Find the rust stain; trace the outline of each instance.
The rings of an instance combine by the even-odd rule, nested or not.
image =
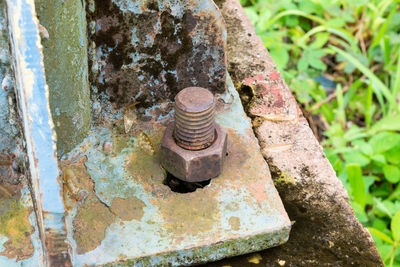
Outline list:
[[[107,206],[100,202],[98,198],[91,193],[85,200],[83,204],[78,207],[78,211],[73,221],[74,233],[73,237],[77,244],[77,253],[82,254],[92,250],[99,246],[101,242],[105,237],[105,232],[107,227],[112,223],[113,223],[116,217],[110,210]]]
[[[129,143],[130,137],[127,135],[118,135],[120,136],[116,136],[112,139],[114,140],[113,146],[115,155],[121,153],[122,150],[128,146],[128,141]]]
[[[11,259],[16,258],[17,261],[32,257],[34,253],[34,248],[30,238],[34,230],[29,221],[29,216],[32,211],[31,208],[27,208],[22,205],[20,201],[21,196],[18,189],[16,189],[14,194],[10,197],[4,197],[0,198],[0,234],[8,238],[8,239],[4,245],[5,249],[0,255]]]
[[[253,196],[259,204],[260,203],[265,202],[268,197],[266,189],[266,186],[265,181],[261,180],[257,180],[257,181],[250,183],[246,186],[248,190],[252,193]]]
[[[165,222],[164,226],[166,230],[175,236],[184,235],[189,232],[196,234],[196,233],[207,232],[211,231],[217,220],[218,212],[218,202],[215,193],[209,188],[204,188],[190,194],[177,194],[171,195],[163,201],[159,203],[160,212]]]
[[[46,230],[46,247],[48,248],[49,264],[51,266],[59,266],[68,267],[72,266],[70,255],[66,253],[68,245],[66,241],[67,237],[66,238],[66,233],[58,233],[60,232]]]
[[[229,218],[229,223],[233,231],[234,230],[236,231],[240,229],[240,218],[233,216]]]
[[[144,214],[143,208],[145,207],[145,203],[141,200],[135,197],[125,199],[121,198],[117,198],[113,199],[113,200],[110,207],[111,212],[113,213],[124,221],[139,220],[141,219]]]
[[[94,184],[89,175],[86,168],[85,164],[87,160],[87,156],[82,156],[77,162],[64,167],[63,171],[64,193],[64,199],[66,198],[65,194],[69,194],[74,200],[79,201],[83,199],[87,196],[88,192],[93,192]]]
[[[126,163],[124,167],[126,171],[130,177],[143,183],[143,185],[146,189],[151,191],[153,187],[152,184],[161,184],[165,176],[164,171],[160,165],[158,149],[161,139],[163,131],[158,131],[154,130],[147,135],[143,131],[139,131],[136,137],[138,141],[138,146],[133,153],[129,153],[126,157]]]

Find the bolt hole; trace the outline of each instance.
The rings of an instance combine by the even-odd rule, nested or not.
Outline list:
[[[165,179],[163,183],[171,189],[171,191],[182,194],[194,192],[199,188],[203,188],[206,186],[210,184],[211,180],[212,179],[200,182],[189,182],[183,181],[175,177],[171,174],[167,172],[167,176]]]

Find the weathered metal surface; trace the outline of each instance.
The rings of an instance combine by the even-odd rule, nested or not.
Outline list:
[[[176,142],[180,147],[191,150],[199,150],[207,148],[214,142],[215,136],[215,102],[213,94],[205,88],[193,87],[189,87],[179,92],[175,98],[175,124],[173,136],[174,136]]]
[[[1,184],[0,196],[0,266],[14,267],[15,266],[43,266],[43,253],[33,205],[29,189],[25,179],[18,185]]]
[[[11,57],[9,49],[9,43],[7,23],[5,12],[5,2],[0,0],[0,114],[0,266],[41,266],[43,256],[34,212],[32,202],[27,184],[24,165],[25,154],[23,148],[23,140],[20,131],[15,101],[15,88],[13,74],[11,70]]]
[[[50,106],[57,136],[57,150],[59,156],[70,151],[73,147],[81,142],[86,136],[91,124],[91,118],[88,77],[87,34],[86,15],[84,1],[76,1],[72,0],[64,1],[42,0],[35,0],[39,22],[46,33],[41,40],[43,46],[44,64],[46,71],[46,79],[49,89],[49,94]]]
[[[94,127],[82,144],[63,158],[63,175],[65,183],[64,199],[67,206],[67,220],[68,238],[73,250],[72,263],[76,266],[102,264],[119,266],[134,265],[145,266],[170,265],[174,266],[195,264],[259,250],[286,242],[291,225],[270,177],[268,167],[259,151],[259,147],[253,133],[250,121],[245,115],[237,93],[230,82],[229,92],[219,96],[216,119],[228,132],[230,141],[227,148],[228,155],[222,173],[207,186],[192,193],[184,194],[175,193],[165,184],[166,174],[160,165],[160,149],[163,132],[173,116],[172,112],[163,113],[171,104],[167,102],[147,109],[142,118],[129,115],[134,123],[131,131],[126,132],[124,127],[116,128],[111,125],[120,125],[128,116],[111,112],[109,119]]]
[[[222,172],[223,164],[226,155],[227,143],[227,135],[224,129],[222,129],[219,125],[215,125],[215,131],[216,139],[209,147],[201,150],[188,150],[181,147],[176,143],[173,137],[174,123],[171,123],[165,131],[161,144],[161,163],[163,167],[173,175],[181,180],[191,182],[198,182],[205,181],[218,176]]]
[[[101,92],[106,92],[112,102],[120,107],[139,100],[138,107],[149,107],[168,99],[172,101],[176,94],[185,87],[198,86],[210,89],[213,92],[224,92],[226,85],[226,32],[223,19],[218,9],[212,0],[90,0],[88,6],[90,41],[90,62],[92,74],[90,82]]]
[[[57,161],[55,138],[49,104],[49,91],[46,83],[42,53],[34,2],[33,0],[6,0],[10,39],[16,83],[16,91],[18,106],[22,122],[24,137],[29,164],[29,174],[31,182],[37,222],[43,248],[45,265],[64,266],[69,266],[69,257],[65,240],[65,232],[63,219],[64,211],[61,182],[58,178],[59,173]]]
[[[11,68],[11,56],[9,50],[8,34],[7,23],[5,15],[5,6],[4,2],[0,2],[0,183],[18,184],[20,181],[23,175],[21,171],[25,154],[24,153],[22,147],[22,140],[18,125],[18,118],[14,103],[15,102],[14,83],[13,74]]]

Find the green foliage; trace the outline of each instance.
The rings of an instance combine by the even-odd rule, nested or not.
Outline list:
[[[258,33],[274,59],[296,97],[303,107],[318,117],[326,126],[322,142],[327,156],[348,192],[357,217],[371,232],[384,262],[387,266],[400,266],[400,116],[399,112],[400,74],[400,12],[396,12],[400,7],[400,1],[396,0],[260,0],[240,0]],[[326,83],[326,78],[336,83]]]

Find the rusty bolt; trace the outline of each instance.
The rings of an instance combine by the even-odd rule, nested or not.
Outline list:
[[[226,154],[227,138],[227,134],[215,121],[215,100],[212,93],[204,88],[196,87],[189,87],[179,92],[175,98],[175,121],[169,124],[163,136],[161,147],[161,162],[163,166],[169,173],[182,180],[190,182],[196,182],[205,181],[215,177],[221,174],[223,161]]]

